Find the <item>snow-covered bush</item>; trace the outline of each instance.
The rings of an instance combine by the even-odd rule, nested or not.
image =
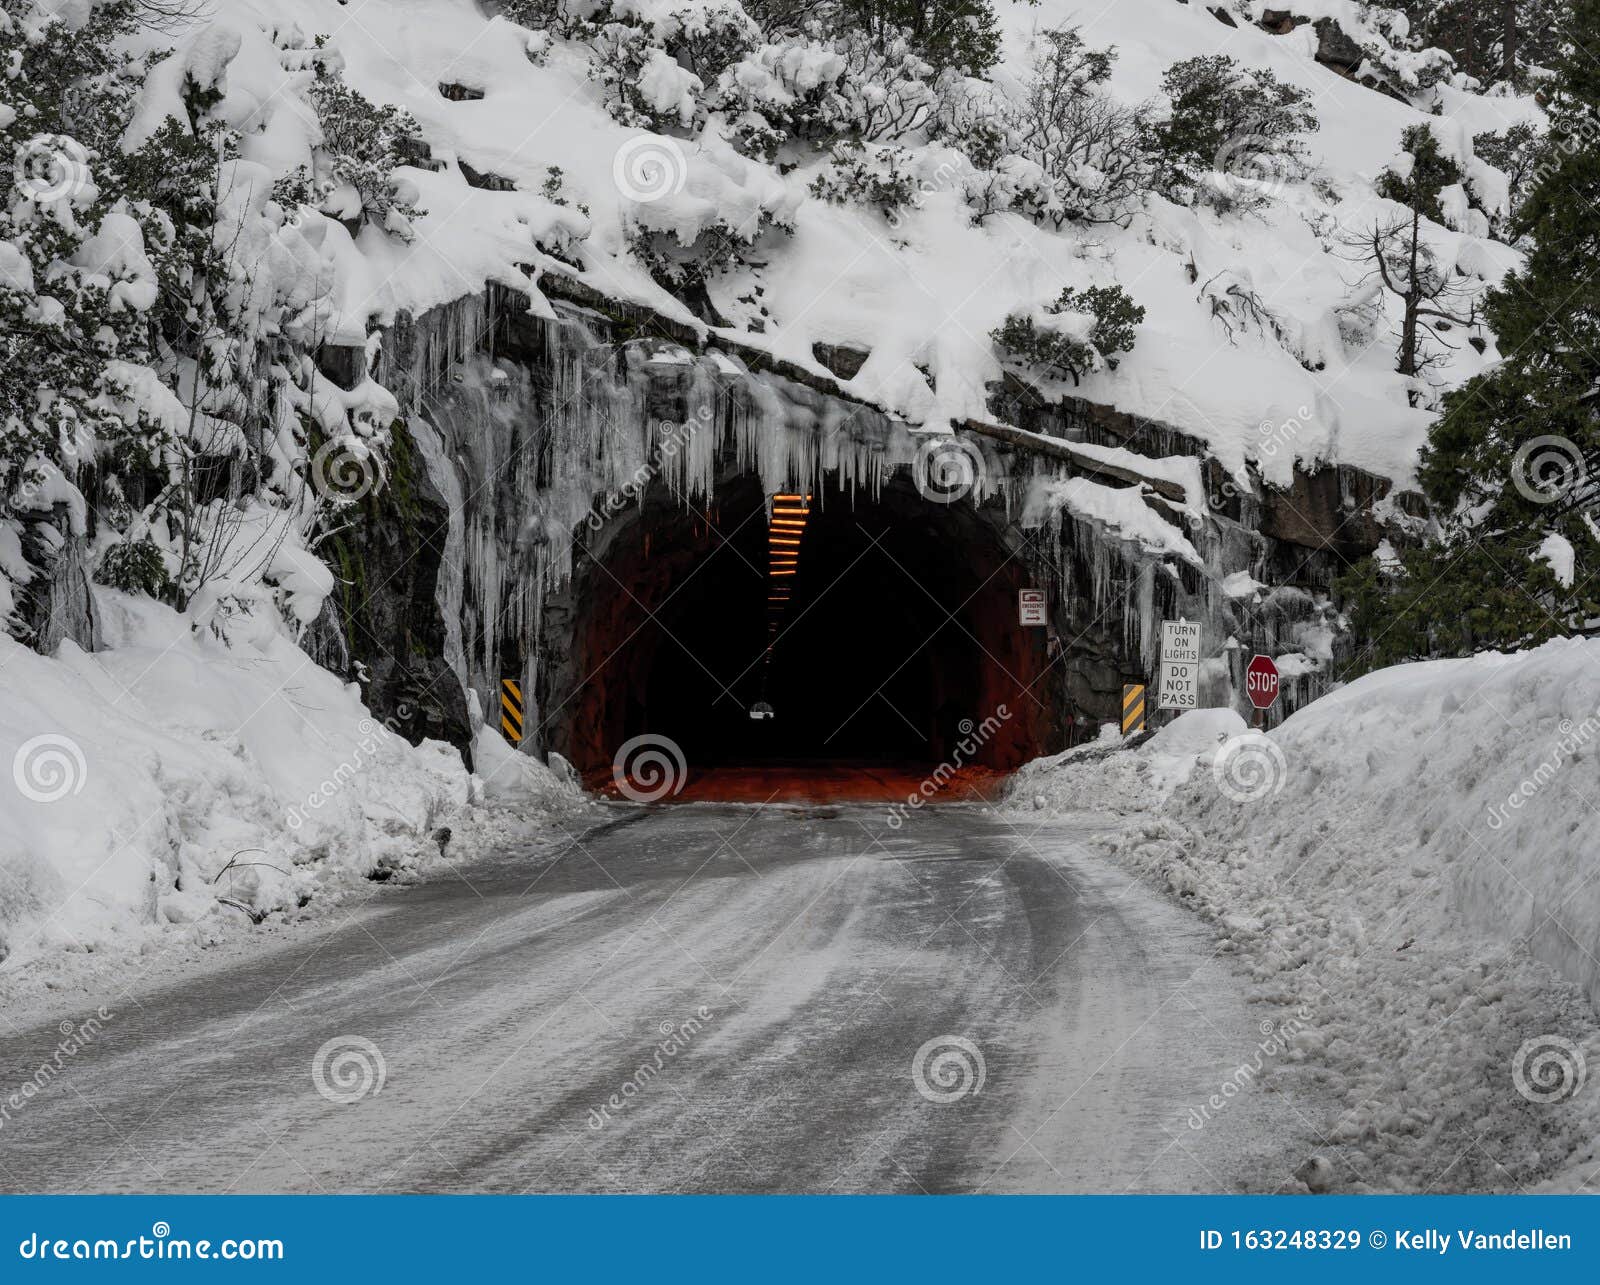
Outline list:
[[[1171,105],[1170,114],[1153,128],[1152,137],[1166,190],[1177,198],[1192,194],[1225,207],[1258,204],[1285,182],[1303,174],[1305,167],[1302,134],[1316,130],[1318,123],[1308,91],[1279,80],[1268,70],[1244,68],[1227,55],[1215,54],[1186,59],[1168,68],[1161,85]]]
[[[770,210],[760,210],[752,220],[735,222],[723,214],[704,224],[689,241],[674,232],[646,227],[636,227],[629,239],[629,249],[643,263],[658,284],[684,302],[711,324],[725,324],[710,301],[707,282],[746,263],[749,252],[767,235],[787,233],[792,229]]]
[[[107,586],[131,593],[140,593],[153,598],[163,597],[172,586],[162,552],[147,535],[136,539],[123,539],[102,551],[95,578]]]
[[[908,153],[898,146],[873,147],[847,141],[834,147],[829,165],[813,179],[810,190],[818,198],[839,205],[858,204],[876,208],[888,216],[911,204],[918,196],[919,184]]]
[[[1071,376],[1075,385],[1082,375],[1106,366],[1115,367],[1118,354],[1133,349],[1137,326],[1143,321],[1146,309],[1134,303],[1120,285],[1105,287],[1093,286],[1081,291],[1068,286],[1055,301],[1034,314],[1012,314],[990,334],[993,341],[1010,363],[1047,374]]]
[[[415,191],[407,181],[395,178],[395,170],[408,162],[408,150],[419,132],[415,120],[404,109],[373,103],[344,82],[334,58],[321,63],[309,92],[323,134],[315,159],[315,178],[320,209],[332,216],[357,223],[368,221],[407,240],[411,237],[410,221],[423,213],[415,204]]]
[[[603,87],[605,105],[615,120],[625,125],[656,130],[693,125],[702,109],[700,100],[705,86],[700,78],[680,65],[662,46],[652,24],[636,25],[610,21],[597,29],[588,40],[593,53],[588,75]]]
[[[1515,218],[1543,161],[1546,137],[1525,120],[1512,125],[1503,131],[1485,131],[1474,135],[1472,143],[1475,156],[1502,173],[1506,180],[1504,208],[1499,208],[1485,200],[1477,182],[1470,179],[1474,197],[1483,205],[1487,205],[1491,228],[1498,235],[1503,234]]]
[[[740,61],[762,43],[763,31],[736,0],[708,0],[704,4],[672,10],[664,22],[664,40],[667,51],[706,86],[714,85],[723,73]]]
[[[841,0],[836,11],[837,22],[880,49],[903,46],[936,72],[948,69],[963,75],[980,76],[997,62],[1001,38],[994,11],[986,0]]]
[[[1325,359],[1314,351],[1304,328],[1291,317],[1286,317],[1265,298],[1254,284],[1248,271],[1242,268],[1226,268],[1214,274],[1200,285],[1197,298],[1208,306],[1211,316],[1230,344],[1236,344],[1241,334],[1255,334],[1269,338],[1280,345],[1308,370],[1320,370],[1325,364]]]
[[[940,77],[903,36],[878,42],[859,30],[831,37],[814,27],[793,36],[781,36],[754,48],[722,73],[710,102],[729,119],[731,139],[747,154],[772,158],[783,144],[792,140],[823,142],[840,137],[873,141],[897,140],[927,129],[937,117],[941,96],[957,79],[952,72]]]
[[[831,44],[810,31],[778,38],[754,49],[720,75],[713,101],[725,117],[727,140],[745,154],[771,161],[783,145],[790,140],[820,140],[835,130],[846,115],[838,86],[846,71],[846,58]]]
[[[1433,40],[1413,32],[1409,17],[1395,9],[1375,4],[1363,4],[1360,13],[1365,25],[1353,38],[1363,57],[1359,77],[1371,86],[1381,88],[1425,110],[1437,107],[1435,87],[1456,74],[1457,61],[1445,48],[1435,47]]]
[[[1122,103],[1107,90],[1113,51],[1088,49],[1075,28],[1060,28],[1043,33],[1028,76],[1017,91],[968,83],[950,87],[940,101],[938,131],[966,154],[981,174],[967,185],[967,195],[978,221],[1000,210],[1013,209],[1058,227],[1069,222],[1124,222],[1150,184],[1151,172],[1144,139],[1146,131],[1145,108]]]
[[[850,32],[837,46],[844,59],[844,73],[838,83],[839,107],[833,128],[871,140],[897,140],[929,126],[938,110],[940,86],[949,83],[954,73],[941,76],[935,66],[922,58],[905,34],[896,34],[875,41],[862,32]]]

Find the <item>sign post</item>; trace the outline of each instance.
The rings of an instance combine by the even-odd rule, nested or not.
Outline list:
[[[1200,664],[1200,630],[1198,624],[1181,620],[1164,622],[1157,699],[1157,709],[1191,710],[1198,708],[1198,679]]]
[[[1019,625],[1027,627],[1048,625],[1047,608],[1045,591],[1040,589],[1020,589],[1018,597]]]
[[[1262,713],[1275,703],[1280,690],[1280,674],[1274,662],[1269,656],[1255,654],[1246,667],[1246,694],[1257,713],[1254,722],[1259,726],[1262,720]]]

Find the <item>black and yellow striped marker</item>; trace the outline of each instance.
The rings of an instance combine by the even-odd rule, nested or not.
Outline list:
[[[1126,736],[1143,732],[1145,728],[1145,686],[1141,684],[1126,684],[1123,688],[1122,715],[1122,734]]]
[[[500,724],[502,732],[511,745],[520,746],[523,733],[524,710],[522,690],[519,681],[504,677],[501,681],[501,717]]]

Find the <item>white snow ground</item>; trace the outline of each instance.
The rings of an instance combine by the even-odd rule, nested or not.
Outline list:
[[[1132,751],[1115,751],[1109,741],[1027,766],[1011,786],[1007,806],[1028,811],[1121,813],[1125,826],[1102,846],[1106,855],[1199,912],[1214,928],[1218,948],[1248,972],[1263,1003],[1311,1012],[1289,1054],[1262,1078],[1308,1079],[1333,1093],[1341,1109],[1324,1124],[1328,1183],[1340,1190],[1455,1190],[1478,1183],[1513,1190],[1534,1184],[1591,1191],[1600,1174],[1600,1027],[1594,1007],[1600,996],[1600,641],[1571,640],[1516,654],[1399,666],[1373,673],[1301,710],[1270,734],[1251,733],[1231,710],[1186,714]],[[1565,1088],[1541,1095],[1542,1076],[1560,1070]]]

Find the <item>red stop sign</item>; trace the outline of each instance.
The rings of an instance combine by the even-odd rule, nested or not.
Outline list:
[[[1267,709],[1273,704],[1279,694],[1280,678],[1278,670],[1272,658],[1258,654],[1252,657],[1246,669],[1246,692],[1253,706],[1258,709]]]

